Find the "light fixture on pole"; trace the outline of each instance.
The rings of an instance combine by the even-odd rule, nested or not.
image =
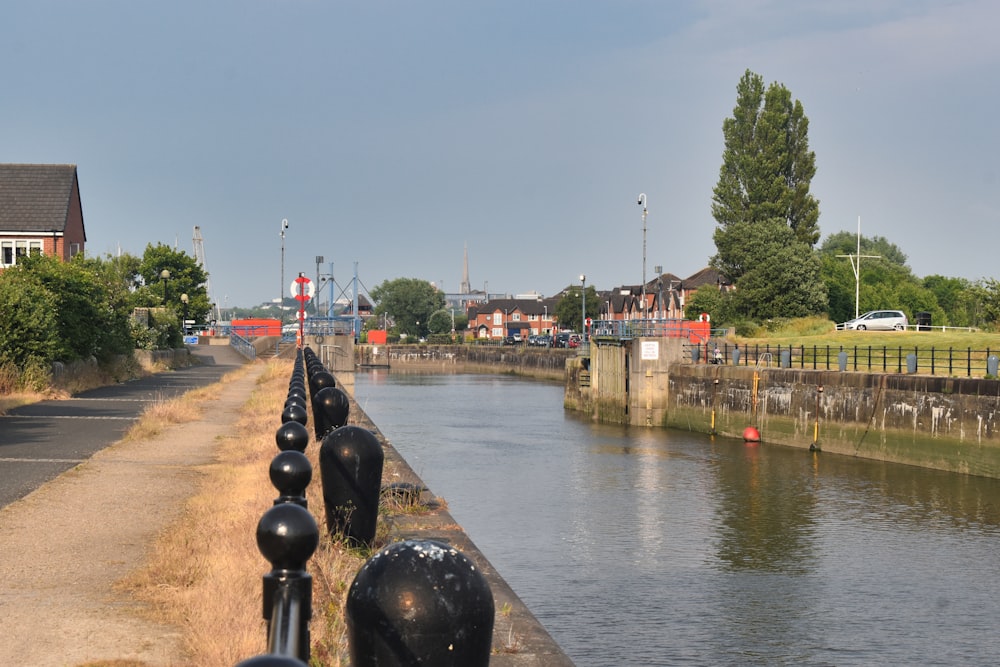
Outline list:
[[[642,230],[643,234],[642,257],[642,318],[646,318],[647,303],[646,302],[646,229],[647,207],[646,203],[647,199],[645,193],[640,193],[637,204],[642,206]]]
[[[187,293],[183,293],[179,296],[182,303],[183,309],[182,331],[184,335],[187,335],[188,331],[187,327],[189,298]]]
[[[583,336],[583,340],[585,343],[587,339],[586,320],[586,307],[585,284],[586,277],[584,273],[580,275],[581,287],[581,298],[582,310],[581,329]]]
[[[660,264],[653,267],[657,277],[659,315],[659,319],[665,319],[663,300],[663,296],[662,267]]]
[[[163,285],[163,303],[165,307],[167,303],[167,282],[170,278],[171,275],[169,270],[163,269],[160,273],[160,278]]]
[[[287,219],[283,219],[281,223],[280,233],[281,243],[281,287],[279,291],[278,309],[279,311],[279,321],[283,321],[283,309],[285,285],[285,233],[289,226]]]

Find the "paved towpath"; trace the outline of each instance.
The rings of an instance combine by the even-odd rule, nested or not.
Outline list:
[[[244,359],[228,346],[205,346],[191,346],[192,353],[203,363],[119,384],[86,391],[65,400],[47,400],[13,409],[0,418],[0,508],[23,497],[47,481],[90,458],[97,451],[119,439],[138,418],[148,405],[212,383],[244,363]]]
[[[266,365],[258,362],[236,381],[224,384],[212,402],[212,418],[174,425],[148,440],[113,443],[148,401],[171,396],[209,383],[243,364],[240,359],[227,356],[228,348],[207,346],[195,352],[210,363],[88,393],[85,400],[71,399],[68,405],[23,411],[19,417],[0,419],[4,471],[12,467],[27,475],[37,464],[53,479],[38,486],[42,473],[32,472],[36,489],[0,509],[0,665],[55,667],[100,664],[170,667],[188,665],[179,629],[149,620],[136,602],[113,586],[143,561],[156,535],[178,516],[185,500],[197,490],[200,466],[213,462],[217,441],[232,429]],[[65,443],[46,443],[46,433],[58,433]],[[27,442],[18,442],[9,434],[12,423]],[[69,474],[57,473],[75,465]]]

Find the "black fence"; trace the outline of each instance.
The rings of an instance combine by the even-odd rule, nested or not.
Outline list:
[[[728,365],[795,368],[818,370],[856,371],[879,373],[914,373],[961,377],[997,377],[997,350],[987,349],[886,346],[870,346],[790,345],[786,346],[766,344],[741,345],[721,342],[714,344],[688,346],[689,357],[693,363],[720,363]]]
[[[304,453],[311,439],[307,427],[311,407],[316,442],[320,442],[319,465],[328,532],[353,546],[371,549],[374,545],[382,486],[384,454],[375,433],[348,423],[350,400],[310,348],[298,348],[287,397],[275,438],[280,453],[271,461],[269,476],[279,495],[257,524],[257,547],[273,567],[263,578],[263,614],[267,627],[267,652],[240,662],[236,667],[306,667],[311,664],[309,624],[312,616],[312,578],[305,567],[319,544],[319,529],[304,494],[312,478],[312,465]],[[485,577],[461,552],[446,544],[430,540],[405,540],[386,547],[368,559],[350,586],[345,611],[352,667],[401,667],[420,664],[441,667],[486,667],[490,660],[495,610],[492,593]],[[400,487],[391,484],[385,491],[398,495]]]

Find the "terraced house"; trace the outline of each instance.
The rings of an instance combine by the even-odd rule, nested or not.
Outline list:
[[[10,164],[0,164],[0,270],[16,265],[19,258],[35,253],[54,256],[66,261],[83,251],[86,240],[76,165]]]

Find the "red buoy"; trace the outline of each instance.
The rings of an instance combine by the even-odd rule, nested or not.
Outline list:
[[[760,433],[754,426],[749,426],[744,429],[743,434],[744,441],[747,443],[760,443]]]

